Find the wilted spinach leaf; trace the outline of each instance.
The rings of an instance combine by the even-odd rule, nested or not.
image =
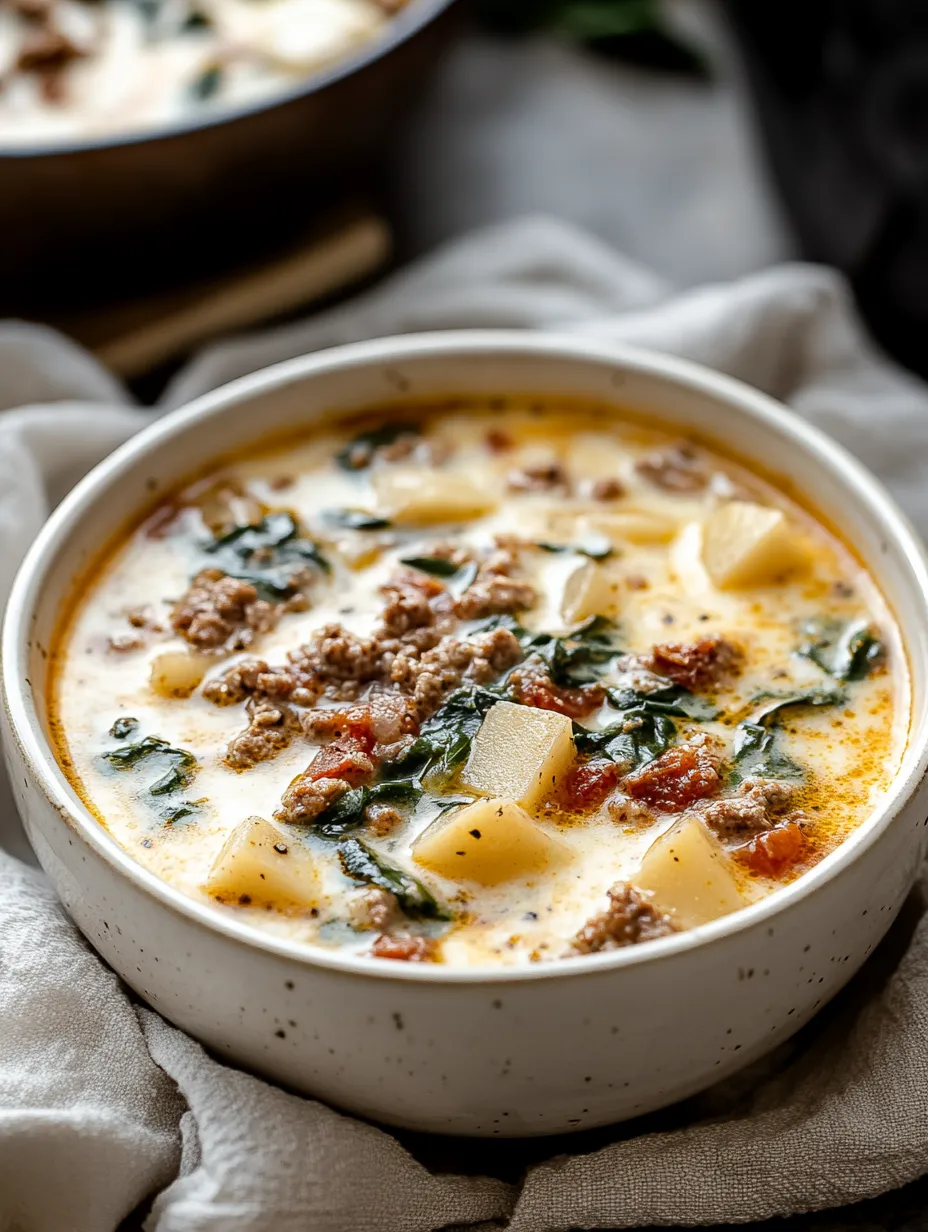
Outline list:
[[[261,596],[271,602],[281,601],[291,596],[297,588],[296,581],[300,572],[310,565],[327,572],[332,568],[316,545],[304,537],[296,520],[286,510],[267,514],[258,523],[236,526],[230,531],[206,544],[205,550],[225,573],[253,585]]]
[[[559,553],[570,552],[584,556],[597,561],[606,559],[613,555],[614,551],[611,543],[605,535],[591,534],[569,544],[562,544],[540,541],[535,545],[540,549],[550,553]]]
[[[109,735],[114,738],[119,739],[124,739],[130,735],[140,726],[136,717],[127,716],[116,719],[109,730]]]
[[[343,470],[356,471],[368,467],[372,461],[376,450],[394,443],[404,436],[419,436],[419,428],[414,424],[398,422],[383,425],[377,428],[360,433],[335,454],[335,461]]]
[[[211,65],[204,70],[190,83],[189,90],[191,97],[200,101],[205,101],[215,95],[222,85],[224,76],[222,67],[218,65]]]
[[[324,520],[330,525],[341,528],[362,531],[371,531],[389,528],[392,523],[387,519],[367,511],[344,508],[335,508],[324,511],[323,516]]]
[[[872,633],[868,619],[863,618],[846,624],[830,619],[813,620],[806,623],[802,630],[803,640],[798,649],[798,653],[814,662],[825,672],[841,682],[854,682],[864,679],[884,653],[884,644]]]
[[[391,772],[413,773],[420,779],[427,775],[440,779],[449,777],[467,757],[473,740],[489,710],[496,702],[507,699],[504,691],[472,686],[467,686],[453,692],[439,710],[422,725],[419,736],[399,761],[391,764]]]
[[[450,560],[442,557],[418,556],[402,557],[399,563],[436,577],[447,578],[451,577],[458,573],[461,567]]]
[[[522,640],[523,648],[538,655],[545,663],[552,680],[556,685],[574,687],[599,681],[605,669],[621,651],[617,642],[618,631],[613,622],[603,617],[595,616],[590,618],[568,635],[562,637],[545,634],[525,635]]]
[[[778,721],[782,711],[789,708],[805,706],[818,707],[843,705],[847,700],[847,694],[841,690],[810,689],[782,695],[764,694],[755,699],[764,703],[752,716],[752,723],[766,725],[772,719]]]
[[[157,796],[166,795],[186,787],[193,779],[199,767],[196,757],[187,750],[171,746],[167,741],[155,736],[148,736],[141,740],[104,753],[101,758],[112,768],[121,771],[133,769],[150,759],[155,763],[167,762],[169,767],[167,771],[148,786],[148,793]]]
[[[200,812],[202,802],[184,800],[177,804],[166,807],[160,814],[161,819],[168,824],[173,824],[196,815]]]
[[[414,778],[386,780],[370,786],[351,788],[312,821],[312,829],[322,837],[329,839],[339,838],[348,832],[364,824],[366,820],[365,812],[369,805],[377,803],[392,804],[409,808],[414,807],[422,795],[422,788]]]
[[[630,771],[645,765],[665,752],[675,742],[677,729],[672,719],[665,714],[649,712],[636,708],[625,713],[621,720],[598,731],[592,731],[575,722],[573,728],[575,745],[579,753],[590,756],[607,757]]]
[[[748,778],[783,779],[793,779],[802,778],[804,774],[803,768],[779,747],[780,730],[775,726],[769,728],[760,723],[742,722],[736,729],[733,744],[733,765],[729,778],[731,784],[736,785]]]
[[[683,686],[670,682],[648,692],[639,691],[631,688],[616,688],[608,690],[610,705],[622,711],[639,709],[644,712],[694,720],[702,722],[716,718],[719,712],[716,706],[705,697],[691,692]]]
[[[401,868],[392,865],[360,840],[350,838],[339,844],[339,857],[345,874],[356,881],[374,885],[395,895],[404,913],[412,919],[446,920],[451,918],[446,909],[441,906],[421,882]]]

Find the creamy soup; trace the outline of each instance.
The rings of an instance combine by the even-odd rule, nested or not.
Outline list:
[[[93,137],[167,123],[222,106],[268,96],[349,55],[382,33],[390,19],[408,0],[0,0],[0,144]]]
[[[393,409],[230,460],[163,502],[126,534],[81,591],[52,658],[52,725],[64,769],[100,822],[141,864],[195,900],[264,931],[332,950],[451,966],[535,963],[644,943],[715,919],[755,902],[816,864],[867,817],[895,774],[908,732],[906,666],[891,617],[867,573],[837,537],[774,485],[706,447],[602,407],[502,399]]]

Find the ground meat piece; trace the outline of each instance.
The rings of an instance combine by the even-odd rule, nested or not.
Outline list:
[[[138,633],[129,634],[116,634],[108,637],[107,644],[109,650],[119,653],[127,653],[143,649],[146,640]]]
[[[392,663],[391,678],[403,691],[412,695],[420,720],[433,713],[447,694],[469,678],[483,684],[491,681],[523,657],[519,642],[509,630],[499,629],[490,631],[470,641],[446,637],[434,648],[421,654],[411,650],[400,651]]]
[[[796,814],[792,818],[757,836],[746,845],[736,849],[735,856],[753,871],[769,877],[778,877],[802,859],[806,842],[800,823],[804,819],[801,814]]]
[[[596,683],[573,688],[555,685],[540,660],[533,658],[510,675],[509,684],[515,698],[519,703],[560,713],[576,719],[587,716],[601,707],[605,699],[605,689]]]
[[[691,690],[698,691],[712,688],[736,669],[741,656],[740,649],[718,635],[690,643],[668,643],[654,646],[651,655],[642,661],[653,672]]]
[[[403,936],[394,937],[387,935],[381,935],[374,942],[370,952],[371,956],[383,959],[414,962],[437,961],[438,955],[438,943],[434,938]]]
[[[239,770],[251,768],[258,763],[271,759],[289,745],[292,735],[300,730],[299,724],[288,707],[274,705],[265,699],[250,702],[249,726],[230,741],[224,759],[229,766]]]
[[[269,631],[276,623],[278,614],[273,605],[259,599],[255,588],[248,583],[228,576],[217,569],[204,569],[194,579],[190,588],[174,607],[170,618],[173,629],[198,649],[203,651],[242,649],[250,645],[256,635]]]
[[[609,477],[596,480],[590,485],[590,496],[596,500],[606,502],[620,499],[625,493],[624,485],[616,478]]]
[[[74,59],[80,58],[86,53],[63,32],[51,24],[44,24],[28,31],[21,43],[16,64],[18,70],[24,72],[36,71],[44,73],[52,71],[58,72]]]
[[[381,888],[371,886],[350,894],[348,902],[349,921],[353,927],[363,931],[375,930],[382,932],[398,920],[400,914],[397,900],[395,895]]]
[[[429,602],[428,595],[421,588],[410,586],[391,586],[383,588],[389,599],[382,614],[382,628],[388,636],[400,638],[411,630],[428,626],[434,622],[434,614]]]
[[[491,429],[485,435],[485,440],[487,448],[491,453],[497,454],[508,451],[514,447],[514,440],[505,432],[498,429]]]
[[[620,769],[614,762],[604,759],[594,759],[573,767],[565,776],[560,786],[559,797],[565,809],[577,812],[586,812],[599,806],[614,789],[620,776]]]
[[[367,827],[372,834],[377,837],[384,837],[393,831],[404,819],[404,814],[392,806],[381,803],[372,803],[365,809],[365,818]]]
[[[478,575],[477,579],[455,602],[455,614],[462,619],[480,619],[497,614],[511,614],[527,610],[533,607],[537,601],[537,592],[531,583],[499,575]]]
[[[652,806],[670,812],[680,812],[699,800],[713,795],[719,790],[721,780],[718,769],[718,758],[708,740],[696,740],[672,747],[656,759],[626,777],[623,787],[627,794]]]
[[[206,681],[202,689],[203,696],[213,704],[222,706],[236,704],[250,697],[271,699],[277,701],[298,700],[298,704],[310,704],[315,697],[294,699],[294,680],[287,672],[272,668],[262,659],[243,659],[218,676]]]
[[[654,819],[652,813],[643,803],[617,791],[607,800],[607,808],[612,820],[618,824],[626,826],[638,826],[652,823]]]
[[[300,824],[308,824],[343,795],[349,789],[349,784],[341,778],[327,778],[313,779],[304,772],[292,781],[282,796],[280,807],[276,810],[274,815],[277,820],[287,823]]]
[[[361,638],[345,630],[340,624],[328,624],[313,634],[310,642],[290,654],[289,659],[295,667],[328,682],[369,682],[379,679],[383,673],[383,648],[377,638]]]
[[[316,742],[326,744],[333,741],[348,738],[368,752],[376,741],[372,729],[372,719],[370,705],[362,704],[346,709],[336,709],[322,708],[314,710],[302,717],[303,729],[308,738]]]
[[[675,493],[689,493],[703,490],[707,485],[709,477],[701,464],[697,453],[686,441],[655,452],[639,460],[635,467],[636,472],[660,489]]]
[[[787,807],[794,793],[794,787],[787,783],[772,780],[748,779],[741,783],[736,795],[713,801],[705,806],[701,813],[708,825],[721,835],[741,834],[767,830],[776,825],[776,819]]]
[[[511,492],[545,492],[560,491],[566,494],[569,490],[569,480],[565,468],[559,462],[554,461],[533,465],[511,471],[507,477],[507,486]]]
[[[573,939],[572,948],[576,954],[588,954],[617,949],[666,936],[676,931],[676,927],[670,917],[660,912],[634,887],[627,883],[618,883],[608,891],[609,905],[606,911],[591,918]]]

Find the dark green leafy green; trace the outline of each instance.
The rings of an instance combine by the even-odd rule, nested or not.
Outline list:
[[[609,703],[616,709],[622,711],[639,711],[702,722],[716,718],[719,712],[717,707],[706,697],[691,692],[682,686],[670,681],[651,691],[644,692],[629,688],[616,688],[608,690]]]
[[[639,708],[626,712],[620,720],[598,731],[592,731],[575,722],[573,727],[575,744],[579,753],[589,756],[607,757],[629,771],[642,767],[665,752],[675,742],[677,729],[673,719],[664,714],[645,711]]]
[[[430,575],[442,578],[449,578],[458,573],[461,567],[452,561],[442,557],[419,556],[401,557],[400,563]]]
[[[133,733],[138,728],[139,722],[135,717],[125,716],[116,719],[109,730],[109,735],[114,738],[119,739],[124,739]]]
[[[598,682],[607,668],[621,651],[617,641],[618,631],[613,622],[604,617],[595,616],[590,618],[567,636],[554,636],[546,634],[524,635],[521,640],[524,649],[539,656],[547,667],[552,681],[558,686],[573,687]]]
[[[782,695],[770,694],[762,694],[754,700],[765,703],[752,715],[752,723],[766,725],[773,721],[778,722],[784,710],[797,707],[822,707],[843,705],[847,700],[847,694],[842,690],[811,689]]]
[[[490,708],[497,702],[507,698],[504,690],[467,686],[453,692],[440,709],[423,724],[418,737],[399,761],[390,764],[391,774],[413,774],[419,782],[427,776],[435,783],[449,778],[467,757],[473,740]]]
[[[314,819],[312,825],[314,832],[327,839],[335,839],[365,824],[367,806],[374,804],[388,804],[406,808],[413,808],[421,797],[423,789],[415,779],[411,777],[403,779],[391,779],[369,786],[355,787],[345,793]]]
[[[591,534],[569,544],[560,544],[542,541],[537,542],[535,546],[549,553],[563,553],[568,552],[582,555],[597,561],[607,559],[615,553],[611,543],[604,535]]]
[[[216,95],[223,83],[224,73],[220,65],[213,65],[208,67],[190,83],[189,90],[191,97],[199,101],[205,101]]]
[[[185,820],[193,816],[197,816],[201,810],[202,801],[183,800],[177,804],[166,807],[159,815],[166,824],[175,824],[180,821]]]
[[[102,758],[110,767],[118,771],[125,771],[137,769],[142,763],[160,765],[167,763],[168,768],[163,774],[148,785],[147,791],[154,796],[168,795],[189,785],[199,768],[196,757],[187,750],[172,746],[166,741],[156,736],[147,736],[141,740],[103,753]]]
[[[783,779],[798,779],[804,776],[803,768],[780,748],[780,729],[774,725],[768,728],[761,723],[743,722],[736,728],[733,744],[733,764],[729,778],[731,785],[736,785],[748,778]]]
[[[316,545],[304,537],[298,524],[291,514],[285,511],[278,511],[267,515],[257,523],[239,526],[206,544],[205,551],[226,574],[252,584],[261,596],[271,602],[282,601],[295,593],[300,573],[310,566],[328,572],[331,567]]]
[[[868,620],[864,618],[844,624],[832,619],[811,620],[802,629],[803,640],[798,648],[798,654],[811,660],[830,676],[844,683],[862,680],[868,675],[873,667],[884,656],[884,646],[871,630]]]
[[[446,909],[440,905],[420,881],[404,870],[389,863],[385,858],[358,839],[350,838],[340,844],[338,850],[340,861],[345,874],[355,881],[374,885],[395,895],[401,908],[409,918],[417,920],[447,920],[451,918]]]
[[[324,511],[323,518],[329,525],[340,528],[362,531],[371,531],[390,528],[391,522],[387,519],[367,511],[344,508],[335,508]]]
[[[343,470],[354,471],[364,469],[370,465],[377,450],[393,444],[405,436],[419,436],[419,428],[413,424],[402,422],[385,424],[374,429],[360,433],[335,454],[335,461]]]

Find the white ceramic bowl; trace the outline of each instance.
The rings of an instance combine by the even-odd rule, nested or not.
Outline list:
[[[153,1007],[224,1057],[294,1088],[375,1119],[423,1130],[480,1135],[542,1134],[602,1125],[677,1101],[742,1067],[791,1035],[848,980],[884,935],[912,883],[926,847],[928,576],[920,542],[881,486],[843,450],[780,406],[742,384],[680,360],[571,336],[470,332],[381,340],[304,357],[232,383],[146,429],[95,469],[54,513],[27,557],[12,592],[3,633],[5,751],[14,791],[37,856],[78,926],[107,962]],[[45,726],[46,654],[64,600],[117,526],[217,455],[334,413],[411,396],[502,392],[576,395],[614,401],[696,432],[780,474],[843,531],[872,571],[898,619],[910,663],[914,717],[904,765],[876,811],[839,849],[794,883],[732,916],[644,946],[513,970],[474,971],[386,962],[308,948],[253,931],[244,923],[191,901],[136,864],[86,810],[55,761]]]

